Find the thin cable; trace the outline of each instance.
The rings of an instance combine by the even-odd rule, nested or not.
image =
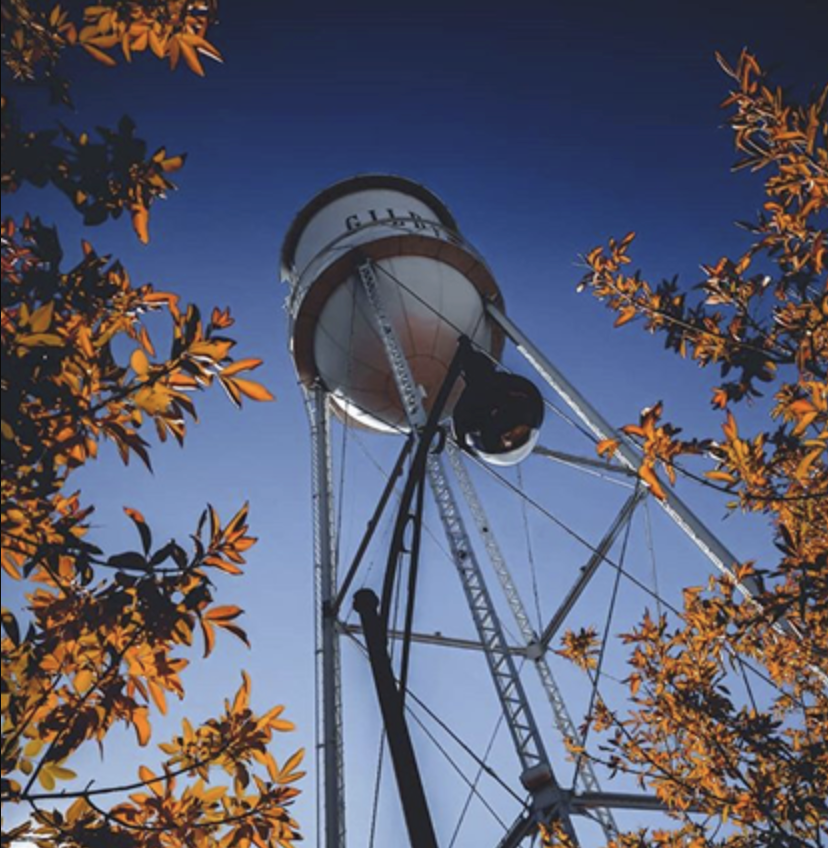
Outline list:
[[[473,456],[475,462],[503,485],[513,491],[521,497],[525,497],[527,502],[553,523],[593,553],[598,554],[604,562],[614,569],[618,570],[625,578],[679,618],[683,619],[682,612],[657,592],[623,568],[608,556],[602,553],[593,545],[527,494],[523,493],[508,480],[498,473],[490,466]],[[732,650],[731,656],[735,657],[758,677],[778,691],[785,692],[782,688],[761,671],[751,664],[740,658]],[[795,698],[791,693],[785,693],[788,697]],[[797,703],[801,705],[800,699],[795,699]]]
[[[473,456],[475,462],[504,486],[514,492],[519,496],[525,498],[528,503],[553,523],[591,552],[600,556],[602,560],[615,569],[620,569],[621,573],[631,582],[651,597],[656,598],[656,593],[643,582],[622,568],[617,563],[601,552],[591,543],[530,496],[522,492],[507,479],[497,472],[490,466]],[[661,602],[676,615],[680,615],[680,611],[662,597]]]
[[[543,632],[543,619],[541,609],[536,565],[531,540],[527,506],[525,498],[521,498],[520,502],[523,527],[525,536],[528,564],[529,562],[534,604],[537,620],[538,633]],[[520,463],[517,466],[517,475],[518,485],[521,491],[524,492],[523,477]]]
[[[621,479],[617,476],[603,473],[597,469],[588,467],[584,464],[575,461],[571,461],[561,457],[554,456],[548,453],[544,453],[534,450],[533,453],[541,458],[549,461],[597,478],[604,482],[619,486],[628,490],[635,489],[635,483],[630,481],[630,479]]]
[[[552,513],[527,494],[521,492],[512,483],[497,472],[490,466],[473,456],[475,462],[504,486],[513,491],[521,497],[525,497],[527,502],[553,523],[593,553],[597,554],[611,567],[617,570],[632,583],[679,618],[684,619],[681,611],[662,596],[626,570],[608,556],[602,553],[594,546]],[[778,691],[783,692],[782,688],[753,665],[742,660],[753,673]],[[785,693],[789,697],[793,698],[793,694]],[[796,698],[797,704],[802,703]],[[731,656],[738,656],[734,652]]]
[[[658,572],[654,546],[651,516],[648,502],[645,502],[644,520],[646,540],[651,562],[651,571],[654,588],[658,594]],[[743,681],[749,699],[754,710],[758,712],[758,708],[751,685],[747,677],[746,669],[749,668],[742,657],[734,651],[731,655],[731,660],[735,660],[738,666],[740,675]],[[657,601],[657,611],[660,619],[662,614],[661,603]]]
[[[509,794],[526,809],[526,801],[514,791],[483,759],[479,757],[469,745],[465,742],[417,696],[409,690],[409,695],[429,716],[443,730],[451,737],[453,741],[461,747],[465,753],[473,759],[483,771],[491,777]]]
[[[378,747],[378,756],[373,796],[373,801],[370,827],[368,848],[373,848],[375,840],[381,782],[384,758],[384,750],[386,735],[385,729],[383,727],[380,737],[380,743]]]
[[[379,550],[387,550],[390,544],[390,538],[392,530],[391,522],[386,521],[380,535],[378,540]],[[365,568],[362,571],[361,581],[359,585],[359,589],[366,588],[377,561],[373,555],[368,561]],[[345,623],[350,622],[355,614],[352,604],[346,608],[348,609],[344,618]],[[346,606],[343,602],[342,606]]]
[[[430,741],[431,741],[453,769],[470,789],[471,793],[476,796],[485,808],[493,817],[503,829],[504,833],[509,831],[509,826],[498,814],[491,805],[476,788],[473,782],[462,770],[446,749],[439,741],[414,711],[407,707],[406,710]]]
[[[565,411],[561,409],[549,398],[543,396],[544,405],[551,410],[557,416],[579,432],[594,444],[598,443],[598,438],[579,422],[568,415]]]
[[[440,320],[449,326],[460,335],[466,335],[465,331],[449,320],[436,308],[424,298],[380,264],[375,263],[375,267],[383,273],[391,280],[429,310]],[[597,443],[598,439],[578,422],[572,419],[556,406],[551,400],[544,398],[544,403],[560,417],[592,441]],[[503,363],[498,361],[490,352],[476,343],[473,339],[469,339],[472,347],[487,357],[493,362],[507,372],[512,373]],[[479,317],[473,332],[476,332],[477,327],[485,315],[485,309]]]
[[[475,777],[460,814],[451,838],[447,848],[453,848],[473,799],[477,793],[477,786],[483,773],[482,768],[478,767]],[[483,756],[484,762],[487,761],[503,721],[503,713],[501,712],[496,723],[492,734]]]
[[[379,269],[446,323],[458,330],[456,326],[439,314],[435,308],[384,268],[378,265]],[[593,546],[546,510],[530,499],[531,503],[565,531],[593,552],[597,552]],[[663,599],[657,590],[651,590],[640,581],[622,570],[625,576],[632,582],[655,599],[658,604],[662,604],[679,616],[679,611]],[[596,442],[596,437],[570,418],[554,405],[551,401],[544,399],[545,404],[561,418],[577,429],[591,441]],[[749,669],[762,679],[778,689],[779,687],[752,665],[746,664]],[[511,487],[510,484],[486,466],[482,466],[490,473],[493,473],[502,483]],[[431,531],[427,530],[444,554],[448,555],[444,548],[439,544]],[[388,425],[402,434],[406,432],[403,428],[396,425]],[[603,557],[611,566],[617,569],[618,565],[608,558]],[[676,466],[679,471],[692,477],[694,476],[681,467]],[[699,478],[699,482],[717,488],[708,482]],[[487,351],[482,351],[482,352],[491,358]],[[740,657],[738,662],[744,662]],[[799,498],[790,498],[794,500]]]
[[[549,520],[593,553],[600,554],[597,548],[528,495],[517,490],[509,481],[493,470],[493,468],[472,455],[473,461],[506,487],[514,491]],[[658,591],[648,587],[641,581],[622,569],[623,576],[655,600],[659,608],[664,607],[681,618],[681,611],[662,597]],[[760,679],[778,691],[783,691],[779,685],[752,664],[733,654],[744,666]],[[449,561],[453,562],[451,556],[428,526],[424,522],[424,528],[435,544]],[[615,570],[620,566],[607,556],[602,554],[602,560]],[[381,473],[387,474],[370,455],[368,457]],[[402,428],[396,427],[400,434],[408,435]],[[789,694],[798,705],[802,705],[800,700]],[[361,442],[359,443],[368,456],[367,450]]]
[[[584,729],[580,744],[585,750],[590,732],[606,650],[609,639],[609,634],[617,600],[624,563],[632,525],[631,520],[626,523],[619,559],[619,567],[616,572],[607,612],[602,640],[598,655],[588,709],[584,724]],[[585,751],[580,751],[576,760],[572,789],[575,790],[581,771]]]
[[[379,263],[372,263],[374,267],[383,273],[393,282],[420,303],[437,317],[441,321],[450,327],[460,336],[467,336],[466,331],[459,327],[451,321],[433,305]],[[497,362],[490,352],[479,345],[470,339],[471,345],[479,352],[483,354],[494,362]]]
[[[662,602],[658,581],[658,570],[655,549],[651,514],[648,501],[645,501],[644,519],[645,527],[645,537],[650,557],[652,578],[657,610],[659,618],[663,615]],[[754,708],[758,710],[752,689],[746,675],[746,671],[750,671],[761,680],[779,691],[784,691],[779,686],[761,671],[743,658],[733,648],[729,649],[731,660],[737,663],[750,700]],[[674,612],[674,608],[668,607]],[[796,698],[796,703],[800,703]]]
[[[446,318],[434,307],[392,273],[377,263],[377,268],[396,284],[417,300],[442,321],[452,327],[457,332],[462,334],[459,328]],[[710,488],[732,494],[729,490],[720,487],[674,463],[671,463],[679,472]],[[580,425],[565,415],[552,403],[547,403],[547,405],[589,439],[595,441],[595,436],[587,431]],[[773,498],[752,498],[756,500],[778,501],[787,500],[805,500],[810,498],[825,495],[821,492],[813,492],[800,496]],[[490,358],[494,359],[488,352],[483,351]],[[657,588],[654,594],[659,598]]]
[[[432,529],[428,523],[423,519],[422,528],[448,563],[456,565],[455,560],[440,538]],[[380,465],[359,436],[355,432],[354,437],[361,450],[378,472],[387,480],[389,475],[387,471]],[[519,639],[508,623],[501,622],[504,631],[514,644],[520,644]],[[391,529],[390,525],[386,523],[386,527],[382,541],[383,549],[387,548]],[[371,559],[368,572],[374,567],[374,560]],[[398,492],[396,497],[399,502],[400,496]],[[362,587],[366,586],[363,580]],[[367,579],[367,572],[365,578]]]
[[[443,315],[433,306],[380,264],[376,264],[377,268],[384,273],[394,282],[462,336],[463,331]],[[787,501],[798,501],[824,497],[828,492],[820,491],[793,496],[768,497],[752,495],[747,497],[753,500],[770,502]],[[702,477],[698,476],[672,461],[667,462],[683,475],[704,486],[732,496],[734,493],[727,489],[716,485]],[[547,406],[552,409],[580,432],[594,442],[598,441],[596,437],[581,425],[563,414],[554,404],[544,399]],[[491,353],[483,349],[472,341],[472,345],[491,359],[496,362]]]
[[[407,695],[490,777],[515,800],[520,804],[523,809],[528,809],[527,802],[508,785],[497,773],[492,767],[488,764],[431,709],[409,688]],[[366,660],[368,656],[366,647],[356,636],[353,632],[345,631],[345,635],[353,642]],[[407,703],[405,711],[413,713],[412,707]]]

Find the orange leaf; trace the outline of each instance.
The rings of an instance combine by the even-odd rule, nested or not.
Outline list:
[[[143,765],[139,767],[138,772],[140,779],[146,783],[148,788],[158,797],[162,796],[163,792],[159,785],[160,783],[159,779],[155,773],[146,766]]]
[[[166,43],[160,39],[157,33],[151,28],[148,35],[148,44],[153,53],[159,58],[163,58],[165,54]]]
[[[110,56],[98,48],[87,43],[83,43],[81,46],[95,59],[106,66],[111,67],[116,66],[117,62]]]
[[[728,411],[726,423],[721,426],[726,437],[730,440],[732,440],[738,437],[738,426],[735,418],[731,412]]]
[[[139,707],[133,713],[132,718],[132,722],[135,729],[139,745],[145,746],[151,738],[151,727],[147,716],[148,712],[145,707]]]
[[[722,471],[714,470],[705,473],[706,477],[712,480],[719,480],[731,484],[735,482],[735,478],[732,474]]]
[[[155,350],[148,333],[146,327],[141,327],[138,338],[145,351],[151,356],[155,356]]]
[[[133,207],[132,218],[132,222],[134,230],[139,239],[143,244],[147,244],[149,240],[148,224],[149,218],[148,210],[142,205]]]
[[[242,609],[236,606],[227,605],[215,606],[208,610],[204,617],[205,619],[219,623],[225,621],[231,621],[243,613]]]
[[[185,159],[184,155],[178,155],[162,160],[160,163],[161,170],[165,173],[171,173],[177,171],[184,165]]]
[[[809,471],[814,462],[820,457],[824,449],[820,446],[809,452],[796,468],[794,475],[797,479],[802,480],[806,479]]]
[[[143,515],[139,510],[129,507],[124,507],[124,512],[137,523],[146,524],[146,521]]]
[[[263,360],[256,358],[246,358],[232,363],[222,370],[222,374],[228,377],[246,370],[253,370],[259,367],[263,362]]]
[[[614,324],[615,327],[620,327],[632,320],[636,317],[636,311],[634,307],[629,306],[622,309]]]
[[[130,358],[130,365],[140,379],[145,379],[149,371],[150,366],[150,362],[145,352],[141,348],[137,348],[133,352]]]
[[[727,392],[721,388],[716,388],[713,393],[713,398],[711,402],[714,407],[723,409],[726,407],[728,400]]]
[[[29,321],[29,328],[34,333],[43,333],[51,326],[54,310],[54,301],[49,302],[40,307],[31,314]]]
[[[162,714],[166,714],[167,710],[166,696],[164,690],[156,681],[149,677],[147,680],[149,691],[153,701],[156,705]]]
[[[16,580],[22,580],[22,575],[13,561],[9,552],[4,550],[0,559],[0,565],[5,572],[12,578]]]
[[[213,650],[215,643],[215,631],[212,624],[202,619],[200,621],[205,644],[204,655],[205,659]]]
[[[280,773],[280,778],[278,782],[282,783],[286,781],[282,778],[286,777],[297,768],[303,760],[305,752],[304,748],[301,748],[290,757],[281,768]]]
[[[95,351],[91,339],[91,334],[87,325],[80,325],[77,330],[76,339],[81,350],[88,358],[93,358],[95,355]]]
[[[211,317],[211,323],[218,328],[226,328],[232,326],[235,320],[231,317],[229,307],[224,310],[221,310],[216,307],[212,310]]]
[[[649,487],[654,496],[659,500],[665,500],[666,494],[652,468],[647,465],[642,465],[638,472],[640,477]]]
[[[179,389],[197,389],[199,385],[198,381],[190,375],[183,372],[178,372],[171,374],[167,381],[170,386]]]
[[[220,624],[226,631],[235,636],[248,647],[251,646],[246,633],[242,628],[232,624]]]
[[[229,562],[217,556],[209,556],[204,559],[204,565],[216,567],[225,572],[234,575],[243,574],[242,569],[241,569]]]
[[[237,692],[233,702],[232,713],[238,713],[247,708],[249,704],[249,700],[251,684],[249,676],[245,671],[241,671],[243,680],[242,685]]]
[[[181,54],[189,68],[196,74],[203,77],[205,73],[194,47],[188,43],[185,36],[178,38]]]
[[[219,362],[228,356],[229,352],[235,343],[231,340],[217,340],[209,341],[205,340],[192,343],[188,351],[191,356],[198,358],[205,358],[215,362]]]
[[[227,394],[231,401],[237,408],[241,408],[241,395],[239,390],[232,379],[223,379],[219,374],[219,380],[220,384]]]
[[[257,382],[240,378],[236,378],[231,381],[241,393],[254,400],[259,401],[265,401],[274,400],[274,396],[263,386]]]

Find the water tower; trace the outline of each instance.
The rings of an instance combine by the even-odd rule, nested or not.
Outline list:
[[[466,335],[477,348],[497,357],[503,346],[503,333],[484,312],[487,302],[503,307],[500,291],[484,261],[457,235],[457,224],[445,204],[424,187],[396,176],[364,176],[343,181],[318,194],[297,216],[284,242],[282,274],[290,284],[291,349],[300,379],[305,386],[323,383],[338,414],[353,424],[385,432],[408,428],[408,420],[396,387],[393,370],[387,363],[383,338],[372,315],[374,309],[361,282],[358,268],[369,262],[375,270],[374,287],[411,372],[420,399],[426,411],[443,383],[460,334]]]
[[[589,760],[577,763],[578,792],[560,785],[517,663],[534,668],[553,721],[562,735],[576,742],[581,738],[546,659],[552,640],[610,554],[647,492],[635,475],[641,459],[635,445],[614,430],[506,314],[501,290],[480,254],[466,241],[447,205],[422,185],[395,175],[361,175],[338,183],[317,194],[297,215],[283,243],[282,274],[290,288],[287,300],[291,352],[304,394],[311,428],[315,554],[319,846],[345,848],[346,833],[340,640],[343,632],[361,637],[371,661],[412,844],[422,848],[436,844],[418,774],[402,708],[413,619],[419,542],[426,488],[430,492],[477,636],[474,647],[485,656],[496,699],[513,744],[519,781],[527,800],[510,827],[491,845],[518,846],[535,834],[538,820],[555,820],[577,845],[576,815],[590,816],[609,838],[617,832],[611,807],[661,808],[655,798],[602,792]],[[543,626],[533,624],[468,470],[465,457],[501,465],[524,459],[529,454],[624,478],[630,493],[614,520],[559,597],[557,606]],[[338,573],[331,415],[345,427],[397,436],[401,452],[348,570]],[[500,362],[505,343],[510,341],[587,439],[618,438],[620,464],[609,468],[592,456],[576,456],[536,445],[545,403],[531,381],[509,373]],[[362,597],[361,627],[344,626],[340,612],[351,603],[352,584],[382,515],[396,493],[398,505],[378,610]],[[729,574],[736,559],[671,490],[660,506],[718,569]],[[409,565],[405,624],[397,633],[389,626],[389,601],[400,580],[402,560]],[[514,620],[520,644],[507,637],[499,610],[506,607]],[[403,643],[394,669],[384,645],[392,637]],[[472,526],[490,568],[487,574],[472,542]],[[439,633],[425,641],[462,648]],[[488,583],[503,591],[498,604]]]

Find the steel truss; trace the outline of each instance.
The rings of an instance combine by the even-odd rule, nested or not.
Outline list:
[[[461,490],[483,542],[491,564],[498,578],[526,648],[526,656],[532,661],[551,706],[556,726],[563,736],[578,745],[583,745],[583,740],[568,710],[563,697],[545,657],[546,649],[532,625],[510,571],[458,449],[454,444],[448,442],[446,450]],[[591,762],[587,757],[581,760],[580,775],[584,787],[591,792],[600,792],[600,786]],[[596,807],[595,814],[608,840],[616,836],[618,829],[610,811],[603,807]],[[631,509],[624,520],[629,521],[631,517]]]
[[[575,387],[509,318],[493,304],[487,304],[486,312],[504,332],[534,369],[598,440],[613,438],[618,442],[617,455],[624,466],[634,472],[638,471],[642,460],[629,438],[612,427]],[[744,597],[752,601],[759,588],[754,578],[738,581],[734,569],[739,561],[672,490],[665,487],[665,497],[656,502],[686,534],[719,571],[727,576]]]
[[[549,701],[559,730],[578,744],[580,736],[544,656],[550,642],[646,493],[642,487],[636,488],[602,538],[559,607],[541,633],[535,632],[458,449],[449,442],[445,451],[460,489],[524,642],[520,647],[508,644],[440,454],[429,454],[425,470],[451,553],[480,641],[453,639],[441,635],[409,634],[412,641],[483,651],[522,770],[521,781],[532,797],[531,808],[520,814],[497,848],[515,848],[536,831],[536,821],[558,819],[576,847],[579,843],[570,815],[591,812],[609,839],[618,832],[610,808],[663,809],[661,802],[650,796],[602,792],[588,758],[581,763],[580,777],[585,791],[577,793],[559,787],[515,664],[516,655],[531,659]],[[313,450],[314,553],[316,620],[318,802],[324,817],[319,829],[324,848],[345,848],[344,780],[339,633],[357,633],[361,628],[336,621],[345,586],[338,590],[328,401],[323,386],[304,390]],[[634,477],[641,460],[633,443],[616,431],[503,312],[487,303],[486,313],[504,332],[530,364],[597,439],[617,438],[621,471]],[[417,440],[427,421],[420,393],[386,311],[372,261],[366,259],[357,268],[412,433]],[[752,580],[736,581],[734,570],[738,560],[669,488],[665,500],[657,502],[720,572],[728,576],[742,594],[751,599],[757,587]],[[556,460],[593,466],[597,462],[546,449],[535,450]],[[403,638],[402,632],[389,631],[388,638]]]
[[[432,453],[427,458],[426,471],[457,572],[485,654],[500,703],[522,769],[521,781],[532,797],[533,812],[539,821],[557,819],[577,846],[577,836],[571,821],[566,796],[558,785],[498,616],[445,471],[441,457]],[[408,363],[386,311],[372,262],[368,260],[359,265],[358,274],[372,311],[374,322],[386,352],[409,425],[415,434],[425,425],[426,414]]]

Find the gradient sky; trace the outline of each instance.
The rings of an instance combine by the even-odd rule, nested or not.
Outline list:
[[[136,282],[150,281],[204,307],[229,305],[237,321],[238,355],[266,358],[259,375],[279,399],[236,412],[219,393],[200,399],[201,423],[191,429],[184,452],[168,445],[155,449],[153,477],[140,466],[121,467],[113,449],[76,479],[96,506],[95,539],[117,551],[135,542],[120,505],[142,509],[158,537],[187,537],[207,499],[225,516],[250,499],[253,529],[260,538],[244,578],[222,584],[223,601],[244,606],[253,651],[225,643],[207,664],[194,663],[187,709],[172,708],[171,718],[207,716],[238,686],[240,667],[251,670],[255,704],[285,703],[298,732],[281,740],[277,755],[313,745],[312,563],[307,426],[287,347],[278,258],[282,238],[295,212],[330,182],[361,172],[394,172],[422,182],[447,201],[465,234],[486,257],[501,285],[510,314],[609,419],[620,425],[636,419],[640,408],[664,398],[667,416],[694,435],[715,434],[719,421],[707,402],[716,377],[665,355],[660,342],[630,328],[613,333],[611,316],[587,294],[577,296],[578,256],[608,237],[637,230],[633,259],[653,279],[678,273],[687,285],[699,280],[698,265],[746,246],[733,220],[752,216],[762,200],[758,178],[728,173],[735,156],[719,105],[728,86],[712,55],[718,49],[734,62],[744,44],[802,95],[826,78],[828,16],[824,2],[633,3],[372,3],[226,2],[212,37],[226,64],[207,63],[207,80],[146,60],[108,70],[79,55],[71,60],[78,112],[65,120],[76,127],[113,123],[127,111],[151,146],[190,154],[178,192],[152,210],[150,247],[140,247],[123,221],[82,232],[64,199],[49,191],[23,190],[8,206],[61,224],[67,254],[76,256],[81,236],[122,259]],[[498,715],[481,657],[423,650],[415,654],[412,686],[426,701],[443,705],[447,716],[482,753]],[[349,804],[352,845],[365,845],[377,752],[376,709],[368,673],[354,651],[346,652]],[[344,436],[335,428],[336,451],[346,453],[345,502],[341,520],[343,560],[353,552],[382,481],[369,458],[387,468],[397,447],[389,437]],[[622,498],[548,465],[524,470],[526,486],[594,543],[601,536]],[[541,606],[550,611],[585,553],[534,516],[527,519]],[[424,570],[419,628],[460,636],[472,632],[449,566],[444,562]],[[442,844],[448,843],[465,797],[465,789],[416,729]],[[762,556],[768,545],[760,524],[725,516],[723,500],[684,486],[681,491],[741,557]],[[484,491],[524,588],[533,596],[522,510],[494,484]],[[653,515],[663,590],[705,580],[705,565]],[[376,845],[401,845],[398,806],[386,767]],[[82,755],[89,772],[132,778],[137,762],[116,739],[107,749],[103,772],[94,751]],[[456,845],[495,844],[499,827],[477,803]],[[603,623],[609,584],[598,582],[579,623]],[[313,774],[295,811],[315,845]],[[516,771],[502,732],[492,757],[513,785]],[[559,670],[577,712],[583,709],[584,689],[568,669]],[[543,442],[568,449],[572,436],[561,423],[551,424]],[[497,787],[480,786],[508,821],[515,808]],[[41,126],[55,117],[46,107],[30,106],[28,118]],[[631,619],[646,603],[631,593],[622,613]],[[634,551],[645,558],[645,537],[639,528]]]

